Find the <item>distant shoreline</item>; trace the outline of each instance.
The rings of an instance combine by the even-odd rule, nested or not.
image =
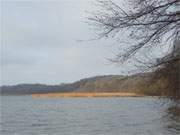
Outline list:
[[[81,92],[82,93],[78,92],[76,93],[74,92],[72,93],[53,93],[37,94],[32,94],[32,97],[36,98],[41,97],[39,98],[44,97],[53,97],[51,98],[55,97],[53,98],[58,97],[141,97],[146,95],[144,95],[135,93],[115,92],[105,92],[93,93],[95,92],[90,93],[84,92],[85,93]]]

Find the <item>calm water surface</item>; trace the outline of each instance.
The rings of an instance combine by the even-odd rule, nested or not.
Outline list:
[[[180,120],[176,113],[169,113],[168,109],[169,105],[167,102],[160,104],[158,98],[146,97],[133,97],[129,97],[95,98],[33,98],[30,96],[1,96],[1,117],[0,121],[1,123],[0,134],[5,135],[176,135],[180,134]]]

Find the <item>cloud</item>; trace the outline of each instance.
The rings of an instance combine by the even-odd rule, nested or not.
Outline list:
[[[2,16],[1,20],[2,30],[2,37],[1,41],[2,45],[2,76],[3,84],[32,83],[51,83],[56,84],[62,82],[71,82],[82,78],[96,75],[111,74],[120,74],[121,72],[119,67],[108,65],[106,59],[112,56],[112,51],[114,47],[106,45],[112,43],[112,41],[108,41],[76,42],[80,39],[91,39],[92,33],[89,29],[87,24],[84,23],[85,11],[91,8],[89,1],[79,0],[61,0],[57,1],[44,1],[46,2],[38,1],[39,2],[32,1],[2,1]]]

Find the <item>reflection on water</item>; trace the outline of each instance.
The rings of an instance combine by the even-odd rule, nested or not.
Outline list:
[[[1,104],[0,108],[1,114],[1,125],[0,134],[5,135],[179,135],[180,131],[180,111],[178,107],[173,105],[173,106],[166,101],[164,105],[159,105],[159,98],[147,97],[123,97],[101,98],[54,98],[34,99],[29,96],[5,96],[1,98]]]
[[[176,105],[176,106],[173,105],[171,106],[166,110],[166,115],[167,113],[166,117],[164,117],[165,122],[167,122],[167,124],[165,128],[170,132],[173,132],[178,134],[179,132],[180,134],[180,106]]]

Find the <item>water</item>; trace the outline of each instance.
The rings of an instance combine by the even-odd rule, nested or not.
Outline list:
[[[180,132],[180,121],[179,117],[175,118],[171,118],[174,114],[168,115],[167,114],[168,107],[167,103],[159,105],[159,99],[150,97],[133,97],[129,97],[95,98],[33,98],[30,96],[1,96],[1,134],[4,135],[178,135]]]

